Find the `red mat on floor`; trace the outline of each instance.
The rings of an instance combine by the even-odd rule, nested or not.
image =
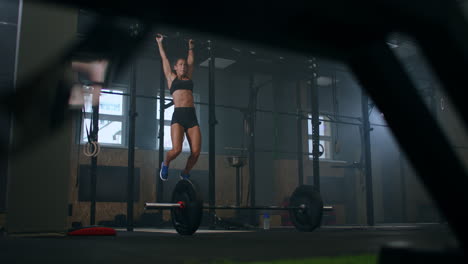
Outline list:
[[[116,231],[112,228],[95,226],[90,226],[92,227],[84,227],[76,229],[70,230],[67,234],[67,235],[72,236],[114,236],[116,235]]]

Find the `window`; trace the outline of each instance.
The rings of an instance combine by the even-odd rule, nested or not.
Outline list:
[[[164,150],[168,150],[172,149],[171,132],[171,123],[172,117],[174,110],[174,106],[165,109],[164,114]],[[185,152],[190,152],[190,147],[187,139],[184,135],[184,139],[182,147],[182,151]],[[159,128],[159,118],[160,104],[158,99],[156,112],[157,120],[157,125]],[[199,107],[195,106],[195,109],[197,114],[198,122],[200,123]],[[166,101],[166,104],[170,101],[172,100],[172,96],[167,96],[165,97]],[[198,101],[198,95],[194,93],[193,96],[195,101]],[[156,140],[156,148],[159,148],[159,140]]]
[[[125,146],[126,124],[127,117],[125,109],[126,109],[126,100],[124,100],[124,89],[103,89],[100,97],[99,112],[99,125],[98,140],[100,144],[111,146]],[[82,125],[81,143],[85,143],[88,141],[87,134],[87,129],[89,132],[92,114],[91,99],[91,94],[85,94],[84,98],[85,100],[85,110],[84,119]]]
[[[323,145],[323,150],[324,152],[322,156],[320,156],[320,159],[331,159],[331,153],[330,148],[332,141],[331,127],[331,123],[327,122],[328,118],[324,116],[319,116],[320,123],[319,128],[319,144]],[[308,153],[312,153],[313,149],[312,132],[312,126],[310,118],[308,121]],[[307,116],[312,119],[312,117],[311,113]],[[309,159],[313,159],[312,155],[309,155]],[[321,148],[320,151],[322,150]]]

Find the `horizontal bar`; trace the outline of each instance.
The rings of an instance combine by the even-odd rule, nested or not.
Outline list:
[[[216,104],[213,106],[217,107],[229,109],[232,109],[242,111],[246,111],[249,109],[246,107],[232,106],[224,105],[220,105]],[[209,106],[209,103],[201,102],[194,102],[194,104],[198,105],[202,105]]]
[[[311,156],[314,154],[311,152],[301,152],[291,151],[275,150],[261,149],[257,149],[253,152],[260,153],[272,153],[289,154],[300,154],[306,156]]]
[[[372,127],[374,126],[383,127],[390,127],[388,125],[382,124],[370,123],[371,128]]]
[[[258,149],[258,148],[253,152],[258,153],[272,153],[291,154],[300,154],[306,156],[311,156],[314,154],[311,152],[302,152],[292,151],[278,150],[262,149]],[[223,149],[228,150],[247,151],[249,150],[246,148],[224,147],[226,148]],[[248,158],[246,157],[245,157],[246,159]]]
[[[343,121],[329,120],[319,119],[320,122],[326,122],[331,123],[342,124],[349,125],[362,126],[362,124],[350,122]],[[310,120],[313,118],[306,117],[308,118],[304,118]]]
[[[106,94],[117,95],[126,96],[130,96],[130,94],[128,93],[119,93],[115,92],[101,91],[101,94]],[[143,98],[159,100],[160,98],[160,96],[154,96],[138,95],[139,94],[135,95],[137,98]],[[172,101],[172,99],[169,99],[165,98],[166,101]]]
[[[18,26],[17,25],[16,23],[12,23],[3,21],[0,21],[0,25],[14,26]]]
[[[164,109],[166,109],[174,105],[174,102],[171,100],[170,102],[164,105]]]
[[[181,204],[175,203],[145,203],[145,209],[163,209],[180,208],[181,206]]]
[[[351,116],[344,115],[331,113],[332,112],[321,111],[320,110],[319,115],[323,115],[328,117],[339,118],[354,119],[360,121],[361,119],[361,117]]]
[[[269,206],[260,206],[250,207],[230,206],[203,206],[204,209],[209,209],[230,210],[297,210],[304,209],[307,207],[304,205],[299,205],[301,206],[293,207],[289,207]],[[333,206],[323,206],[323,211],[333,211]]]

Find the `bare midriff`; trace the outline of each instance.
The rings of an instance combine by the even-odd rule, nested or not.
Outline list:
[[[175,108],[176,107],[194,107],[193,93],[189,90],[176,90],[172,95]]]

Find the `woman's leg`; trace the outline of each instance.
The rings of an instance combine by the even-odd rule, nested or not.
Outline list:
[[[170,162],[173,160],[181,153],[184,136],[184,129],[180,124],[176,123],[175,123],[171,125],[171,133],[172,149],[170,150],[166,153],[166,157],[164,163],[167,166],[169,166]]]
[[[72,64],[72,70],[86,74],[90,81],[99,83],[103,83],[105,80],[105,75],[107,68],[108,64],[108,60],[95,60],[97,61],[89,62],[85,62],[73,61]]]
[[[88,63],[86,62],[82,62],[74,61],[72,63],[72,70],[79,72],[85,73],[91,82],[98,83],[104,83],[105,79],[105,75],[107,70],[108,64],[108,60],[99,60]],[[102,87],[102,85],[98,84],[93,84],[92,101],[92,105],[96,107],[99,103],[99,99]]]
[[[188,129],[186,135],[187,133],[187,138],[190,146],[191,152],[191,154],[187,161],[186,166],[183,172],[181,172],[185,175],[189,174],[190,170],[193,168],[197,161],[200,155],[201,147],[201,133],[200,128],[199,126],[195,126],[193,127]]]

